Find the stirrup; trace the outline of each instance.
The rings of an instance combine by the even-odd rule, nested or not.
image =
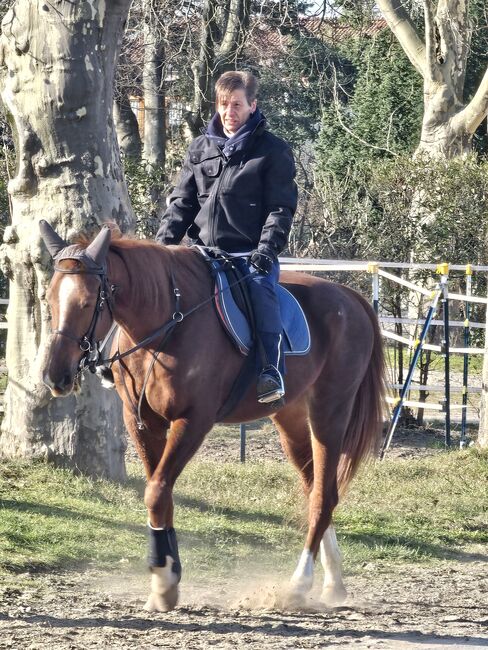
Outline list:
[[[259,403],[263,403],[267,404],[282,399],[285,393],[282,376],[274,366],[269,367],[264,369],[258,379],[257,388],[257,399]]]
[[[282,400],[284,404],[283,398],[285,394],[284,390],[280,388],[268,393],[263,394],[258,397],[258,403],[268,404]]]

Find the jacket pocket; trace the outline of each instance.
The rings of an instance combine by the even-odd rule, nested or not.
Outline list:
[[[202,173],[206,176],[210,177],[214,177],[218,176],[221,170],[221,159],[219,158],[217,159],[213,159],[202,161],[201,165]]]
[[[210,177],[214,177],[218,176],[221,170],[222,162],[221,158],[217,156],[207,157],[201,152],[190,152],[190,161],[194,168],[195,174]]]

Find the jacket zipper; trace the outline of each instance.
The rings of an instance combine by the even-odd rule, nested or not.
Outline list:
[[[223,180],[226,174],[229,164],[231,158],[229,157],[226,161],[224,158],[223,169],[221,175],[216,183],[215,192],[212,190],[211,198],[212,200],[210,214],[210,229],[211,234],[210,244],[213,248],[217,246],[216,242],[217,220],[215,213],[216,198]],[[254,130],[250,134],[246,149],[248,148],[252,138],[254,137],[258,129],[265,121],[264,117],[256,126]]]
[[[215,185],[212,189],[212,200],[210,214],[210,229],[209,229],[211,233],[210,244],[213,248],[217,246],[216,240],[217,222],[217,218],[215,213],[216,201],[217,197],[220,187],[228,169],[230,159],[223,162],[223,168],[220,176]]]

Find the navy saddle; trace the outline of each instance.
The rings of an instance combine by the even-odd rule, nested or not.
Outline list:
[[[205,252],[201,251],[205,256],[210,265],[215,281],[214,291],[216,309],[222,324],[225,330],[240,352],[247,357],[253,346],[253,332],[242,305],[238,305],[235,288],[239,285],[245,285],[245,280],[238,277],[236,281],[235,268],[232,264],[232,258],[220,259],[209,259]],[[279,298],[283,328],[282,345],[283,352],[287,355],[306,355],[310,349],[310,334],[308,324],[304,313],[300,305],[294,296],[282,286],[277,286],[277,294]],[[226,274],[230,268],[230,276]]]

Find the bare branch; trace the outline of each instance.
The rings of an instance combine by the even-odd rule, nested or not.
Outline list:
[[[376,0],[377,4],[389,26],[401,45],[411,62],[419,73],[425,77],[426,55],[425,46],[417,32],[412,20],[404,8],[402,0]]]
[[[436,52],[436,35],[435,31],[436,27],[433,13],[432,0],[423,0],[424,13],[426,57],[425,76],[432,80],[436,78],[436,67],[437,63]]]
[[[453,126],[459,130],[463,130],[470,135],[473,135],[476,130],[488,113],[488,67],[477,91],[472,99],[469,103],[463,110],[459,112],[453,120]]]

